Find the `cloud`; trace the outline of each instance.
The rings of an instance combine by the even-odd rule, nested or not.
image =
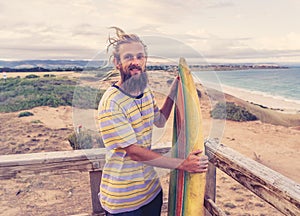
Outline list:
[[[300,32],[289,32],[281,36],[277,36],[275,35],[273,36],[256,38],[253,42],[255,46],[267,49],[271,47],[274,49],[292,49],[290,50],[300,49]]]
[[[184,43],[178,40],[173,39],[165,37],[153,36],[148,36],[143,38],[149,49],[149,52],[151,56],[163,57],[168,58],[177,58],[181,56],[184,57],[190,58],[201,57],[201,56],[196,50]]]
[[[299,62],[300,56],[300,50],[269,50],[259,49],[246,48],[242,49],[233,49],[221,51],[213,52],[207,52],[204,54],[205,58],[209,61],[212,60],[220,62],[224,61],[239,62],[266,62],[270,61],[285,62]]]
[[[57,46],[41,45],[37,46],[22,44],[15,46],[5,46],[1,45],[0,56],[4,56],[8,59],[13,59],[15,60],[22,59],[26,60],[31,59],[91,59],[95,54],[95,50],[80,46],[73,46],[75,45],[67,46],[69,45],[63,46],[61,45]],[[31,57],[34,56],[34,58]]]
[[[96,29],[98,28],[95,28],[95,27],[91,25],[86,23],[82,23],[82,24],[77,25],[71,28],[73,29],[71,29],[72,35],[77,36],[81,36],[88,37],[86,36],[90,37],[89,36],[99,37],[99,33],[100,29],[99,27],[97,31]]]
[[[300,33],[293,24],[298,16],[295,12],[298,5],[295,0],[293,6],[293,13],[282,13],[284,22],[276,22],[281,18],[272,17],[272,22],[253,10],[262,2],[255,0],[251,3],[237,2],[229,0],[188,0],[184,1],[178,0],[126,0],[122,1],[110,0],[105,1],[87,0],[58,1],[54,0],[29,0],[25,3],[19,0],[12,0],[0,2],[0,59],[9,56],[16,58],[41,58],[52,57],[57,54],[57,58],[71,56],[81,59],[81,55],[78,50],[82,49],[82,59],[88,55],[92,56],[96,52],[105,50],[107,37],[110,31],[107,27],[112,26],[118,26],[131,33],[136,33],[142,36],[158,36],[177,40],[201,54],[207,54],[214,57],[228,56],[234,58],[243,57],[250,57],[256,53],[258,57],[269,55],[281,50],[286,56],[295,54],[295,59],[298,54],[290,50],[300,50]],[[155,56],[160,51],[160,55],[173,56],[177,53],[186,55],[193,50],[180,47],[180,53],[174,44],[156,41],[158,45],[150,49],[155,50]],[[268,11],[275,12],[280,11],[283,1],[273,5],[275,9],[269,8]],[[279,26],[280,23],[287,23],[283,26]],[[70,54],[73,47],[74,55]],[[257,20],[262,20],[262,22],[253,22]]]
[[[260,62],[267,61],[289,61],[300,62],[300,48],[296,48],[296,45],[292,50],[287,46],[283,46],[279,48],[274,47],[273,49],[268,46],[253,46],[254,42],[257,38],[248,37],[226,38],[221,38],[207,33],[206,37],[198,37],[194,36],[192,40],[185,40],[191,42],[193,48],[205,58],[208,62],[212,60],[219,62],[226,61],[237,61],[241,62],[250,61]],[[288,38],[296,40],[297,36],[296,34],[287,34],[289,35],[283,38]],[[274,38],[269,38],[269,41],[272,41],[274,44]],[[297,44],[294,40],[293,44]]]
[[[232,1],[220,0],[216,0],[212,1],[209,1],[207,7],[208,8],[213,8],[211,9],[218,8],[230,7],[234,6],[233,2]]]

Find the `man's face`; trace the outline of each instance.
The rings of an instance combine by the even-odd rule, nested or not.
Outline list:
[[[140,74],[145,71],[146,64],[147,58],[145,52],[144,47],[141,43],[137,42],[133,42],[131,43],[127,43],[120,45],[119,49],[120,57],[120,61],[118,65],[119,69],[122,69],[126,73],[131,75],[132,76]]]
[[[123,87],[125,87],[125,90],[129,92],[139,91],[143,91],[146,86],[148,81],[146,71],[146,64],[147,58],[145,52],[144,47],[141,43],[137,42],[127,43],[120,45],[119,49],[120,57],[120,63],[115,62],[117,68],[120,70],[122,79]]]

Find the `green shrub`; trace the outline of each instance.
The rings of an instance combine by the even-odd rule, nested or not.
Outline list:
[[[47,77],[45,78],[50,77],[56,77],[56,75],[52,74],[44,74],[43,77]]]
[[[72,103],[73,107],[88,109],[97,109],[98,107],[99,102],[104,92],[103,90],[99,90],[94,88],[88,87],[77,86],[75,90],[74,91]]]
[[[211,112],[211,116],[215,119],[225,119],[229,120],[242,122],[243,121],[250,121],[257,120],[257,117],[249,112],[245,108],[238,106],[232,102],[228,102],[224,103],[218,103]]]
[[[34,124],[39,124],[43,122],[40,120],[34,120],[30,122]]]
[[[80,108],[96,109],[104,91],[86,86],[77,86],[76,80],[70,79],[54,78],[50,78],[27,79],[9,79],[5,82],[0,80],[0,112],[12,112],[22,110],[27,110],[39,106],[49,106],[53,107],[62,106],[72,106]]]
[[[30,74],[25,76],[26,79],[39,78],[39,76],[34,74]]]
[[[74,150],[83,149],[100,148],[104,147],[102,139],[99,136],[99,134],[90,130],[81,129],[80,131],[74,132],[73,133],[69,135],[68,140],[71,146]]]
[[[167,79],[167,84],[170,85],[172,84],[174,80],[173,79],[169,79],[168,81]],[[158,81],[158,83],[159,83],[159,82]]]
[[[202,94],[200,90],[198,88],[197,90],[197,94],[200,99],[202,96]]]
[[[31,116],[35,115],[33,113],[26,111],[24,112],[19,113],[18,117],[22,117]]]

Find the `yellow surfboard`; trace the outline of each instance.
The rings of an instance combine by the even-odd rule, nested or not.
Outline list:
[[[204,152],[204,142],[200,104],[195,84],[190,70],[184,58],[180,58],[179,65],[179,72],[180,80],[177,91],[177,96],[175,106],[174,118],[172,156],[179,158],[186,158],[190,152],[201,148]],[[175,170],[170,173],[169,197],[168,216],[204,216],[204,203],[205,185],[206,177],[205,173],[199,173],[193,174],[179,170]]]

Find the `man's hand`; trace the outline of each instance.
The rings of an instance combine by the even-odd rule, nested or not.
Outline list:
[[[202,173],[207,172],[208,166],[208,157],[205,155],[198,155],[200,154],[204,151],[201,150],[196,150],[192,152],[188,155],[188,156],[183,162],[183,163],[179,165],[177,169],[183,170],[192,173]]]

